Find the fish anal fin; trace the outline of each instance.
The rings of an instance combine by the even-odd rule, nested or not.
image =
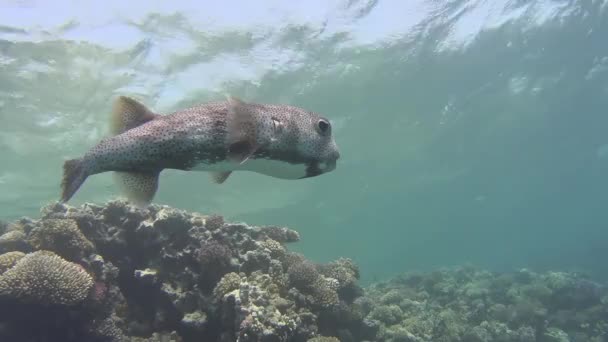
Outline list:
[[[257,132],[255,112],[249,104],[235,97],[227,96],[228,105],[227,128],[228,160],[241,164],[245,162],[257,149]]]
[[[210,173],[212,181],[215,183],[220,184],[224,183],[229,176],[231,175],[232,171],[215,171],[217,172],[212,172]]]
[[[141,208],[148,206],[152,201],[158,188],[158,184],[159,172],[152,172],[148,173],[140,172],[114,172],[115,180],[130,203]]]
[[[152,112],[143,104],[132,98],[124,96],[120,96],[113,104],[110,123],[110,130],[112,135],[117,135],[154,119],[157,115]]]

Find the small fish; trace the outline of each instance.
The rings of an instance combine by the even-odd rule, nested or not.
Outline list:
[[[130,202],[141,207],[150,204],[158,190],[159,174],[165,169],[210,172],[212,181],[221,185],[234,171],[251,171],[282,179],[300,179],[318,176],[333,171],[340,155],[333,137],[329,120],[314,113],[297,107],[285,105],[248,103],[228,95],[226,101],[208,103],[163,115],[154,113],[141,103],[129,97],[121,96],[114,103],[111,115],[111,136],[103,139],[82,157],[64,161],[61,202],[67,203],[89,176],[110,171],[114,172],[116,180]]]

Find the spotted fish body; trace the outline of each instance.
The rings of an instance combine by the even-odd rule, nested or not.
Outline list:
[[[71,198],[88,176],[111,171],[115,172],[117,181],[131,202],[140,206],[150,204],[157,190],[159,174],[165,169],[174,169],[188,171],[209,171],[215,183],[222,183],[235,171],[251,171],[282,179],[298,179],[314,177],[334,170],[340,154],[333,138],[329,121],[315,113],[294,106],[247,103],[232,97],[223,102],[214,102],[182,110],[166,115],[159,115],[152,112],[142,104],[128,97],[121,97],[116,100],[112,113],[111,128],[113,136],[104,139],[80,158],[69,160],[64,163],[63,191],[61,201],[66,202]]]

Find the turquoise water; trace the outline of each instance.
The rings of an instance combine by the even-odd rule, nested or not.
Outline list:
[[[348,255],[360,265],[364,282],[410,270],[425,270],[468,263],[502,271],[515,268],[583,270],[605,278],[608,167],[608,18],[606,1],[309,1],[298,4],[282,1],[185,2],[87,2],[3,1],[0,8],[0,217],[7,221],[24,215],[36,217],[41,206],[58,199],[62,161],[80,155],[106,135],[111,101],[118,95],[136,95],[157,112],[167,112],[232,94],[252,102],[287,103],[315,110],[331,119],[342,156],[336,172],[302,181],[286,181],[248,173],[235,174],[224,185],[214,185],[205,173],[163,172],[156,203],[207,213],[213,212],[250,223],[286,225],[299,231],[303,240],[291,247],[320,262]],[[120,196],[108,173],[90,178],[71,203],[103,202]]]

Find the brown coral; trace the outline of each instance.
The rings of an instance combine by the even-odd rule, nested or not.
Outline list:
[[[341,289],[342,288],[354,284],[358,280],[359,276],[359,270],[357,266],[351,259],[347,258],[340,258],[337,260],[329,263],[325,265],[320,265],[319,268],[320,273],[328,277],[336,279],[339,283]]]
[[[219,281],[214,289],[213,293],[216,298],[220,299],[230,292],[235,290],[239,288],[241,281],[241,277],[236,272],[232,272],[227,274]]]
[[[289,278],[291,285],[303,291],[309,290],[314,287],[320,277],[315,266],[312,262],[305,260],[294,264],[289,267],[287,273],[288,271]]]
[[[13,266],[26,254],[23,253],[18,251],[14,251],[12,252],[8,252],[1,255],[0,256],[0,275]]]
[[[201,278],[204,289],[213,288],[214,284],[225,274],[231,271],[231,265],[232,251],[228,246],[221,243],[216,240],[202,241],[198,256],[201,269]]]
[[[0,236],[0,250],[3,251],[16,251],[14,250],[26,251],[27,247],[27,243],[25,242],[26,234],[21,230],[11,230]]]
[[[307,340],[307,342],[340,342],[340,340],[338,338],[334,337],[319,336]]]
[[[72,263],[49,251],[38,251],[23,256],[15,265],[0,276],[0,296],[27,302],[34,302],[42,304],[67,305],[73,305],[82,302],[87,296],[93,285],[93,281],[90,275],[79,265]]]
[[[272,258],[281,259],[284,257],[285,253],[285,248],[278,241],[271,239],[266,239],[260,243],[260,245],[263,249],[268,250],[269,253]]]
[[[89,252],[93,249],[93,245],[84,235],[78,227],[76,221],[69,219],[47,219],[42,221],[42,225],[32,230],[29,237],[28,242],[36,249],[50,250],[63,257],[70,260],[76,260],[84,255],[83,253]]]
[[[210,215],[205,218],[205,227],[210,230],[217,230],[223,227],[223,226],[225,222],[223,216],[214,214]]]
[[[290,243],[299,241],[300,239],[299,233],[295,231],[285,227],[271,226],[265,226],[261,228],[261,232],[269,238],[277,241],[283,243]]]
[[[335,289],[338,284],[333,282],[329,279],[319,276],[312,286],[311,292],[316,304],[325,307],[329,307],[335,305],[339,303],[339,298],[338,294]]]

